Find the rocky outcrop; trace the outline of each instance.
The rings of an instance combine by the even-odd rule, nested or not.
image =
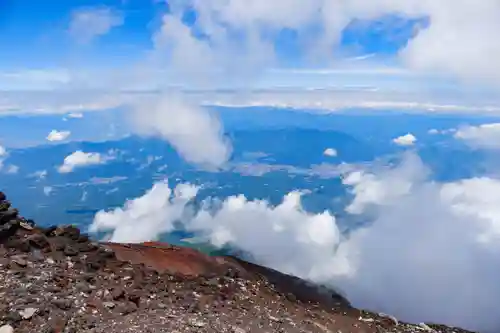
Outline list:
[[[90,332],[231,332],[235,333],[266,332],[342,332],[346,333],[405,332],[466,332],[462,330],[441,326],[404,324],[389,316],[370,313],[352,308],[347,300],[332,291],[322,290],[299,279],[230,257],[210,257],[194,250],[157,243],[133,244],[104,244],[93,242],[75,226],[36,227],[32,221],[20,217],[18,212],[11,208],[4,195],[0,193],[0,300],[0,332]]]

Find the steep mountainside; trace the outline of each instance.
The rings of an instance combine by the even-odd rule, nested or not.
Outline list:
[[[300,279],[230,257],[210,257],[194,250],[157,243],[149,243],[137,245],[95,243],[73,226],[41,228],[21,217],[0,191],[0,309],[0,333],[21,332],[107,332],[232,332],[236,333],[285,332],[355,333],[398,332],[467,332],[459,329],[433,325],[410,325],[399,322],[391,316],[371,313],[353,308],[346,299],[336,293],[313,286]]]

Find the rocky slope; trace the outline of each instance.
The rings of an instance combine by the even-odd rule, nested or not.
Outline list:
[[[428,332],[458,333],[467,331],[443,326],[427,325],[411,325],[399,322],[393,317],[354,309],[345,298],[330,291],[322,290],[296,278],[230,257],[210,257],[194,250],[155,243],[136,245],[94,243],[75,227],[69,226],[42,228],[19,216],[17,210],[11,208],[4,195],[0,192],[0,300],[0,333],[39,332],[49,333],[76,332],[171,332],[231,332],[235,333],[286,332],[354,333],[397,332]]]

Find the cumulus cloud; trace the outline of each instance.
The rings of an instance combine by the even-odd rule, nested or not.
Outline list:
[[[414,145],[417,140],[417,139],[413,134],[409,133],[408,134],[398,137],[394,139],[393,140],[394,143],[401,146],[410,146]]]
[[[172,190],[165,181],[157,184],[143,196],[126,203],[123,208],[118,208],[112,211],[102,211],[97,213],[90,229],[93,232],[111,232],[110,240],[118,242],[139,242],[156,239],[163,233],[174,231],[174,222],[182,220],[188,230],[198,232],[206,239],[216,246],[233,245],[250,252],[261,262],[270,252],[280,257],[275,263],[282,263],[278,268],[287,272],[296,272],[311,268],[308,263],[317,256],[329,252],[334,245],[338,243],[340,235],[335,223],[335,218],[327,212],[317,215],[311,215],[304,211],[300,203],[301,192],[293,192],[288,194],[280,205],[273,207],[267,202],[262,200],[249,201],[242,195],[231,197],[222,202],[207,200],[203,209],[194,216],[186,211],[186,204],[197,195],[198,188],[187,184],[181,184]],[[262,239],[244,236],[247,234],[253,234],[259,230]],[[213,205],[220,207],[215,215],[210,214]],[[288,239],[294,239],[298,241],[285,247]],[[301,256],[297,261],[292,259],[296,256]],[[137,225],[141,225],[140,231],[137,230]]]
[[[99,7],[95,8],[83,8],[73,11],[68,31],[73,38],[80,43],[90,43],[93,39],[106,34],[113,28],[122,25],[124,21],[123,16],[118,12],[108,7]]]
[[[487,149],[500,149],[500,123],[492,123],[476,126],[468,126],[460,129],[455,132],[454,137],[461,140],[472,146],[476,148]]]
[[[186,226],[187,230],[195,231],[216,246],[231,245],[251,254],[256,261],[269,265],[284,272],[295,274],[307,271],[308,278],[315,280],[323,278],[325,273],[322,269],[311,264],[320,256],[325,259],[324,266],[336,265],[335,259],[331,254],[334,247],[339,243],[340,233],[335,222],[335,217],[327,212],[315,215],[307,213],[301,205],[301,192],[291,192],[284,197],[282,203],[273,208],[267,201],[259,200],[250,201],[242,195],[230,197],[221,204],[219,210],[214,214],[210,213],[209,206],[199,212]],[[267,256],[273,252],[272,263]],[[255,237],[258,231],[261,237]],[[289,243],[290,238],[295,241]]]
[[[277,61],[272,42],[283,29],[291,29],[297,32],[304,50],[308,50],[308,56],[330,59],[332,47],[338,45],[343,29],[355,19],[370,20],[380,19],[385,15],[397,14],[408,19],[427,19],[428,24],[416,25],[414,36],[400,53],[403,62],[409,66],[420,70],[451,74],[466,78],[500,80],[500,68],[495,60],[500,56],[500,43],[491,32],[500,29],[500,4],[495,0],[484,0],[480,5],[470,0],[453,1],[448,0],[437,2],[430,0],[377,0],[373,1],[357,0],[342,2],[330,0],[314,0],[310,1],[290,0],[275,2],[256,0],[250,5],[245,0],[217,1],[190,0],[186,1],[169,1],[172,10],[164,16],[163,26],[154,37],[157,45],[179,69],[190,70],[217,68],[234,68],[234,64],[245,64],[244,68],[257,68],[264,63],[268,65]],[[198,18],[192,28],[181,21],[185,9],[195,9]],[[242,38],[232,39],[236,30]],[[193,54],[204,54],[204,57],[194,57]],[[162,44],[169,47],[166,53]],[[314,25],[322,29],[310,29]],[[183,57],[188,60],[183,64]]]
[[[499,82],[500,76],[500,67],[493,60],[500,56],[500,43],[491,32],[500,28],[499,14],[500,10],[500,3],[495,0],[485,0],[478,6],[476,2],[466,0],[458,1],[445,1],[437,2],[428,0],[426,1],[408,1],[402,5],[405,12],[410,13],[410,7],[429,16],[430,20],[430,25],[428,29],[421,30],[401,54],[404,60],[411,66],[418,69],[434,70],[439,72],[446,71],[457,75],[463,78],[470,78],[492,80]]]
[[[136,104],[133,109],[131,124],[138,133],[148,135],[155,135],[165,139],[189,162],[203,166],[212,167],[219,167],[227,161],[231,153],[231,147],[229,141],[224,137],[222,126],[218,119],[202,107],[187,102],[178,95],[173,94],[150,99],[150,101]]]
[[[351,234],[349,240],[341,245],[337,253],[344,255],[350,264],[350,272],[338,281],[355,304],[381,310],[411,321],[443,322],[485,332],[496,332],[500,327],[500,322],[493,314],[499,303],[497,296],[500,292],[500,287],[494,282],[499,270],[492,268],[499,264],[500,245],[498,193],[500,180],[490,178],[475,178],[442,184],[424,181],[426,170],[421,162],[414,165],[411,172],[392,171],[388,173],[374,174],[353,184],[354,202],[363,203],[356,213],[365,213],[370,205],[375,205],[376,213],[369,226]],[[364,195],[366,188],[375,181],[382,190],[370,196]],[[404,185],[394,189],[394,181]],[[465,290],[460,287],[464,283],[471,287]],[[388,192],[392,194],[391,200],[386,200]],[[469,307],[472,300],[475,307]]]
[[[338,153],[336,149],[330,148],[328,148],[322,153],[326,156],[330,157],[334,157],[338,156]]]
[[[151,191],[115,210],[97,214],[90,230],[109,232],[113,241],[137,242],[159,238],[159,234],[175,230],[174,221],[180,221],[185,229],[216,246],[230,245],[249,253],[257,262],[297,276],[340,288],[356,306],[392,314],[403,320],[415,322],[439,322],[485,332],[497,332],[500,328],[500,319],[495,315],[500,303],[500,287],[497,282],[500,264],[500,205],[500,180],[489,178],[472,178],[450,183],[438,183],[426,180],[427,170],[417,155],[408,154],[397,167],[375,171],[361,170],[348,172],[343,182],[351,189],[354,199],[347,209],[348,213],[365,216],[369,223],[344,235],[340,234],[335,217],[329,213],[308,214],[301,205],[301,192],[293,192],[286,195],[281,203],[275,206],[261,200],[250,201],[242,195],[230,197],[222,201],[206,199],[198,212],[191,211],[187,203],[196,196],[196,188],[189,185],[180,185],[173,190],[165,183],[156,184]]]
[[[162,182],[156,184],[142,197],[132,200],[126,202],[123,208],[117,208],[111,211],[100,211],[95,215],[93,223],[90,228],[90,231],[95,232],[102,231],[106,232],[111,231],[110,241],[119,242],[141,242],[155,239],[163,233],[168,232],[173,230],[173,223],[182,217],[186,203],[196,195],[198,188],[187,184],[180,185],[173,190],[169,187],[167,183]]]
[[[74,169],[93,165],[103,164],[113,158],[112,156],[104,155],[97,153],[86,153],[82,151],[78,150],[71,154],[66,157],[65,158],[62,165],[57,169],[61,173],[68,173],[74,171]]]
[[[49,141],[63,141],[67,139],[70,136],[71,132],[69,131],[61,131],[53,130],[47,135],[46,139]]]

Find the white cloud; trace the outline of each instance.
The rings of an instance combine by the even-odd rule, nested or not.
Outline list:
[[[338,253],[343,253],[351,265],[349,275],[340,283],[354,304],[375,308],[411,321],[443,322],[483,332],[496,332],[500,327],[500,320],[493,315],[500,303],[497,296],[500,291],[495,279],[499,272],[495,267],[500,263],[500,237],[499,201],[500,180],[488,178],[475,178],[444,184],[425,182],[422,177],[427,172],[420,162],[415,164],[411,173],[395,171],[380,175],[374,174],[352,187],[357,199],[365,203],[365,209],[360,209],[357,213],[366,212],[369,203],[375,206],[376,212],[369,226],[352,234],[348,242],[341,245]],[[381,188],[380,195],[359,199],[358,194],[374,180]],[[395,182],[411,185],[411,190],[394,193],[393,187]],[[390,201],[386,201],[388,191],[394,194]],[[467,290],[461,289],[464,284],[469,286]],[[469,306],[473,298],[474,308]]]
[[[352,214],[360,214],[364,212],[374,205],[379,206],[389,205],[402,196],[411,193],[414,180],[422,180],[426,175],[424,166],[419,158],[412,154],[407,154],[399,167],[395,169],[390,169],[382,170],[376,175],[362,171],[355,171],[351,173],[347,173],[343,180],[343,184],[349,186],[354,187],[352,191],[355,196],[351,203],[347,206],[346,211]]]
[[[32,113],[67,113],[69,109],[100,110],[107,110],[121,106],[131,110],[130,122],[131,128],[140,134],[151,135],[156,135],[168,141],[189,162],[208,167],[217,167],[226,162],[231,153],[231,147],[229,142],[223,135],[222,125],[218,119],[195,101],[191,102],[186,101],[188,97],[178,93],[172,92],[164,95],[154,94],[125,94],[98,95],[94,103],[90,103],[92,96],[86,95],[68,96],[63,93],[54,95],[52,101],[41,98],[45,105],[43,108],[34,109],[29,105],[25,105],[21,108]],[[78,108],[76,102],[82,103]],[[4,114],[11,114],[9,111]],[[75,102],[72,97],[76,98]]]
[[[45,196],[50,196],[50,195],[53,191],[53,187],[49,186],[45,186],[44,185],[43,190]]]
[[[92,232],[101,231],[111,231],[111,241],[122,242],[140,242],[155,239],[163,233],[174,230],[173,223],[178,220],[185,220],[187,229],[202,232],[209,241],[218,246],[237,243],[242,249],[251,251],[256,258],[263,260],[268,253],[274,252],[281,257],[281,270],[292,272],[310,269],[309,264],[318,254],[328,252],[339,240],[339,233],[335,223],[335,218],[326,212],[318,215],[310,215],[303,211],[300,201],[301,194],[294,191],[285,197],[283,203],[273,208],[265,201],[249,201],[243,196],[234,196],[221,203],[217,214],[212,217],[210,210],[211,202],[205,202],[207,210],[203,210],[188,222],[187,217],[191,216],[185,209],[188,202],[196,196],[198,188],[190,185],[178,185],[174,190],[170,189],[167,183],[157,183],[143,196],[128,202],[122,207],[109,212],[98,212],[90,229]],[[259,229],[261,239],[244,236],[248,234],[254,234]],[[297,239],[296,243],[285,245],[288,239]],[[279,241],[272,242],[277,236]],[[138,231],[137,224],[142,226]],[[301,257],[294,260],[295,255]]]
[[[112,156],[103,155],[99,153],[86,153],[82,151],[79,150],[65,157],[63,164],[57,169],[61,173],[68,173],[74,171],[75,168],[77,168],[94,165],[103,164],[112,159]]]
[[[283,28],[289,28],[298,32],[303,47],[316,62],[317,58],[331,60],[331,48],[339,43],[342,30],[354,19],[380,19],[383,15],[396,13],[407,18],[429,17],[429,27],[425,30],[420,26],[415,29],[416,37],[410,40],[400,55],[406,65],[417,69],[437,73],[451,74],[466,78],[500,80],[500,68],[496,61],[500,56],[500,41],[490,32],[500,30],[500,5],[497,0],[483,0],[480,5],[471,0],[445,0],[438,2],[431,0],[377,0],[373,1],[357,0],[342,2],[331,0],[314,0],[310,1],[292,0],[276,1],[254,0],[250,6],[246,0],[217,1],[190,0],[170,2],[172,10],[164,16],[164,25],[155,37],[156,44],[171,46],[169,52],[161,51],[169,55],[176,68],[195,73],[198,69],[225,68],[235,68],[235,58],[243,68],[253,70],[276,61],[272,40]],[[181,22],[183,8],[194,8],[198,15],[195,25],[192,29]],[[191,31],[200,32],[210,38],[196,39]],[[231,31],[237,31],[246,38],[232,39]],[[312,33],[310,28],[313,24],[322,28]],[[193,54],[204,54],[204,57],[194,57]],[[183,56],[188,60],[183,64]]]
[[[56,87],[70,83],[71,79],[72,79],[71,74],[67,69],[52,69],[48,70],[44,69],[22,69],[24,70],[0,72],[0,89],[11,90],[26,89],[28,90],[35,89],[49,90]]]
[[[14,165],[9,165],[9,166],[6,171],[7,174],[17,174],[20,168],[18,167],[20,166]]]
[[[8,152],[7,151],[4,147],[0,145],[0,170],[3,169],[4,163],[5,158],[8,156]]]
[[[69,131],[61,131],[53,130],[47,135],[46,139],[49,141],[63,141],[67,139],[70,136],[71,132]]]
[[[103,231],[112,231],[111,241],[118,242],[141,242],[155,239],[163,233],[168,232],[173,230],[173,223],[182,217],[186,203],[195,196],[197,192],[197,188],[190,185],[180,185],[173,190],[169,188],[168,183],[158,183],[142,197],[126,202],[123,208],[117,208],[109,212],[101,211],[95,215],[93,223],[90,228],[90,232]],[[142,227],[137,228],[138,224]]]
[[[74,113],[69,113],[67,116],[67,117],[72,118],[83,118],[83,113],[77,112],[72,112]]]
[[[258,91],[253,91],[225,93],[211,90],[186,93],[184,98],[195,104],[236,107],[257,106],[265,106],[291,108],[299,110],[321,110],[327,112],[334,112],[341,109],[358,108],[374,110],[406,110],[412,112],[467,113],[500,114],[500,99],[483,101],[480,95],[476,95],[467,97],[454,95],[446,97],[438,94],[431,95],[425,92],[418,90],[412,92],[376,91],[370,91],[354,89],[314,89],[310,90],[298,87],[282,90],[276,88]],[[15,93],[0,92],[0,115],[36,114],[66,114],[72,111],[105,111],[140,104],[147,104],[152,97],[159,98],[158,94],[148,93],[143,90],[132,94],[122,93],[91,93],[82,91],[32,92]],[[183,94],[179,90],[171,89],[171,94]]]
[[[310,279],[320,279],[324,273],[320,267],[314,267],[313,262],[320,256],[326,259],[324,253],[330,253],[340,239],[340,233],[335,222],[335,217],[327,212],[315,215],[306,213],[301,204],[301,192],[292,192],[285,196],[282,203],[273,208],[268,202],[259,200],[249,201],[242,195],[230,197],[223,202],[216,214],[210,213],[210,206],[198,213],[195,218],[185,225],[190,230],[196,231],[216,246],[232,245],[251,253],[258,262],[263,262],[285,272],[296,274],[307,271]],[[323,263],[327,266],[334,263],[331,256]],[[271,253],[275,253],[271,264],[266,257]],[[258,230],[261,237],[253,237]]]
[[[202,107],[187,102],[177,95],[171,94],[156,98],[150,97],[149,102],[145,101],[134,106],[131,123],[135,130],[142,134],[157,135],[165,139],[189,162],[209,167],[219,167],[227,161],[231,153],[230,143],[224,138],[222,126],[218,119]]]
[[[447,129],[440,130],[434,129],[430,129],[428,132],[428,134],[433,135],[446,135],[451,134],[457,132],[457,129],[453,128],[451,128]]]
[[[97,93],[81,90],[59,90],[55,89],[50,91],[0,91],[0,115],[11,115],[28,114],[32,115],[55,114],[64,114],[83,111],[103,111],[113,109],[128,104],[133,97],[123,94],[101,93]]]
[[[483,0],[480,6],[471,0],[444,0],[438,3],[431,0],[376,0],[369,2],[365,0],[354,0],[347,2],[332,0],[287,0],[276,2],[256,0],[249,6],[246,0],[219,1],[215,0],[177,0],[169,3],[171,10],[164,15],[161,27],[153,35],[154,50],[151,57],[137,68],[125,70],[119,69],[120,74],[107,72],[98,76],[105,81],[108,88],[115,88],[111,81],[129,86],[147,81],[146,86],[158,87],[157,80],[169,85],[180,82],[192,84],[201,81],[208,87],[213,87],[222,76],[229,77],[228,85],[232,87],[235,82],[241,83],[244,88],[248,88],[248,76],[257,75],[271,68],[280,67],[282,60],[275,53],[273,38],[280,34],[283,28],[296,30],[300,40],[301,50],[307,50],[313,64],[325,65],[327,71],[332,70],[332,46],[338,45],[343,29],[356,18],[381,20],[382,15],[396,13],[408,19],[428,16],[430,24],[428,29],[415,28],[415,36],[400,53],[404,63],[411,67],[411,72],[397,67],[396,72],[407,73],[421,72],[431,75],[434,81],[443,72],[465,78],[484,79],[500,78],[500,67],[495,65],[500,51],[500,43],[490,32],[498,30],[500,20],[497,0]],[[80,9],[73,14],[73,25],[77,35],[83,35],[85,40],[103,33],[124,21],[121,15],[106,7]],[[48,75],[55,85],[66,84],[71,77],[65,69]],[[182,22],[183,8],[197,10],[197,19],[193,27]],[[99,84],[96,73],[75,75],[87,84],[91,82]],[[48,77],[44,70],[28,74],[38,79]],[[370,64],[370,58],[357,57],[356,66],[365,61]],[[19,73],[6,73],[12,77],[17,77]],[[321,63],[316,56],[328,60]],[[236,30],[239,38],[233,38]],[[320,29],[311,29],[312,24]],[[184,76],[192,78],[183,80]]]
[[[500,123],[492,123],[490,124],[485,124],[477,126],[470,126],[462,128],[456,131],[454,135],[455,138],[462,140],[473,147],[485,149],[500,149]]]
[[[394,143],[401,146],[410,146],[414,145],[417,140],[417,139],[413,134],[409,133],[408,134],[398,137],[394,139],[393,140]]]
[[[88,192],[87,191],[83,191],[82,195],[80,199],[81,202],[85,202],[86,201],[88,196]]]
[[[72,13],[72,15],[68,31],[71,36],[81,43],[89,43],[95,38],[106,34],[113,28],[122,25],[124,21],[122,14],[108,7],[99,7],[95,8],[84,8],[76,10]]]
[[[500,68],[494,60],[500,56],[500,43],[491,31],[497,31],[500,27],[500,3],[495,0],[486,0],[479,3],[470,0],[450,1],[437,2],[429,0],[425,1],[410,1],[403,5],[406,12],[410,12],[409,7],[413,6],[417,10],[430,16],[430,29],[420,31],[401,54],[404,60],[411,66],[418,69],[433,70],[439,72],[446,71],[467,79],[471,78],[493,80],[499,83],[500,75]]]
[[[332,148],[327,148],[324,152],[323,154],[326,156],[331,157],[336,157],[338,154],[337,150]]]
[[[274,207],[267,202],[258,200],[250,201],[243,196],[232,196],[221,202],[207,199],[199,212],[195,214],[187,208],[189,200],[195,197],[197,189],[189,185],[180,185],[172,191],[165,183],[156,184],[151,191],[115,210],[96,214],[91,231],[109,231],[113,241],[139,242],[158,238],[162,233],[172,231],[174,221],[181,221],[186,229],[217,246],[232,245],[251,254],[258,263],[320,283],[325,283],[341,289],[356,306],[392,314],[401,319],[416,322],[439,322],[485,332],[497,332],[500,328],[500,320],[496,314],[500,305],[498,277],[500,273],[500,180],[489,178],[475,178],[444,184],[426,181],[426,169],[418,157],[408,154],[400,166],[374,173],[362,170],[357,173],[350,172],[345,182],[353,190],[354,200],[348,211],[365,216],[369,223],[345,236],[341,236],[334,217],[327,212],[315,215],[305,212],[300,202],[300,192],[293,192],[285,196],[282,203]],[[370,193],[366,192],[372,186],[377,188]]]
[[[29,177],[33,177],[39,179],[37,180],[41,180],[45,179],[48,173],[47,170],[39,170],[29,175]]]

